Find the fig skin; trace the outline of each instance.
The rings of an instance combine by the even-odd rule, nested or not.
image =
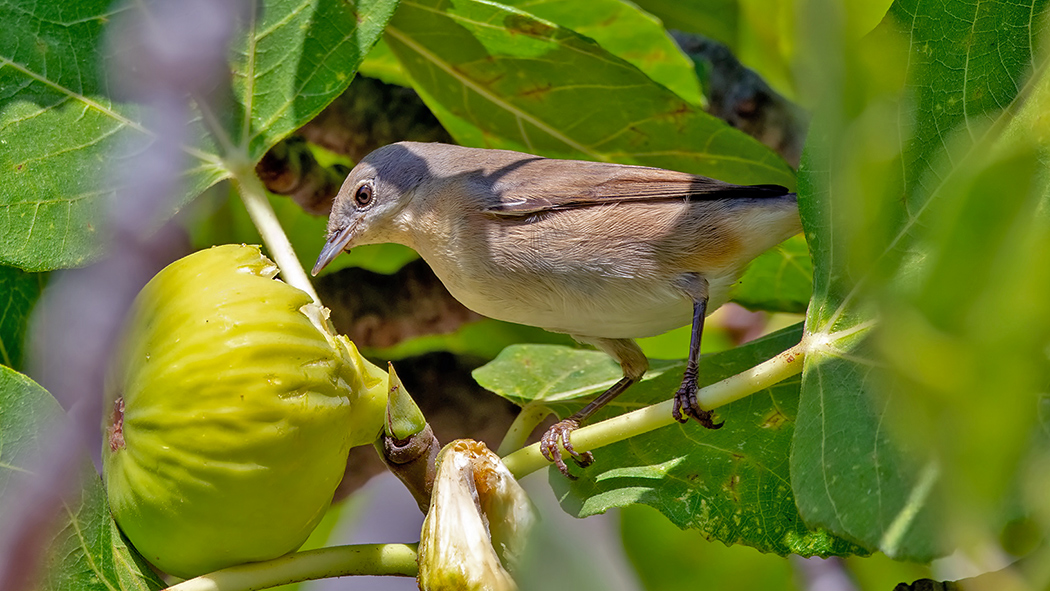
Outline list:
[[[278,269],[254,246],[226,245],[194,253],[166,267],[142,289],[128,317],[124,339],[108,382],[103,468],[110,506],[118,525],[146,559],[165,572],[185,579],[236,564],[275,558],[299,548],[320,521],[343,474],[350,447],[373,443],[382,427],[387,387],[386,373],[363,359],[348,339],[317,328],[326,325],[322,310],[302,291],[274,279]]]

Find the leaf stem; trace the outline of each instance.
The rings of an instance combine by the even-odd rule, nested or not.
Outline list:
[[[552,412],[547,406],[540,404],[526,404],[511,425],[499,446],[497,454],[503,456],[523,447],[531,432]]]
[[[801,372],[805,355],[806,339],[800,343],[745,371],[700,389],[697,397],[702,408],[710,410],[746,397]],[[571,437],[574,448],[579,452],[588,451],[673,424],[672,410],[673,400],[667,401],[611,418],[601,422],[582,427],[572,433]],[[550,463],[540,453],[537,443],[509,454],[503,458],[504,464],[518,479],[546,466]]]
[[[251,591],[304,581],[332,577],[358,575],[399,576],[414,577],[418,574],[417,557],[417,544],[369,544],[331,547],[294,553],[272,560],[241,565],[220,570],[173,585],[167,591]]]
[[[233,180],[243,201],[252,221],[260,233],[268,250],[280,269],[281,276],[285,282],[309,294],[320,305],[320,300],[311,283],[267,198],[264,187],[251,166],[235,166],[230,164],[229,168],[233,175]]]

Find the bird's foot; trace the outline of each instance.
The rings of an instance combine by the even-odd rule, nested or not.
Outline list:
[[[593,454],[589,452],[578,453],[574,450],[570,441],[570,433],[580,427],[579,421],[570,418],[562,420],[550,427],[540,440],[540,451],[547,460],[554,463],[562,474],[571,479],[576,478],[569,474],[567,467],[562,458],[561,446],[565,449],[579,466],[586,467],[594,462]]]
[[[683,381],[681,386],[675,394],[672,416],[678,423],[687,423],[691,417],[708,429],[720,429],[725,422],[714,423],[712,419],[714,413],[700,408],[697,397],[698,384],[695,377],[687,375]]]

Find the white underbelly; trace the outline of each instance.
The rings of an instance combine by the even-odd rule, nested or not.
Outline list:
[[[461,272],[457,273],[435,268],[435,271],[454,297],[470,309],[482,315],[500,320],[539,327],[550,331],[590,338],[640,338],[658,335],[692,323],[693,301],[671,278],[661,281],[641,281],[628,278],[584,277],[571,280],[546,279],[542,281],[486,278],[482,280]],[[723,303],[735,277],[709,278],[711,300],[708,307],[708,314]]]

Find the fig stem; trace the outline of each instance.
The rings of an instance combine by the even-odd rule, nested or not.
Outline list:
[[[697,394],[699,405],[707,411],[746,397],[760,390],[770,387],[787,378],[801,373],[806,350],[813,345],[804,337],[802,342],[745,371],[700,389]],[[676,423],[671,414],[673,399],[579,428],[571,433],[571,441],[577,453],[592,450]],[[540,452],[538,443],[513,452],[503,457],[504,465],[519,479],[551,464]]]
[[[233,175],[233,179],[251,220],[258,230],[269,253],[280,269],[281,278],[287,283],[307,293],[320,305],[320,299],[300,262],[267,197],[264,187],[251,166],[235,166],[231,164],[230,169]]]
[[[417,559],[417,544],[362,544],[330,547],[293,553],[271,560],[226,568],[179,583],[168,588],[168,591],[251,591],[310,580],[333,577],[359,575],[416,577],[418,572]]]

